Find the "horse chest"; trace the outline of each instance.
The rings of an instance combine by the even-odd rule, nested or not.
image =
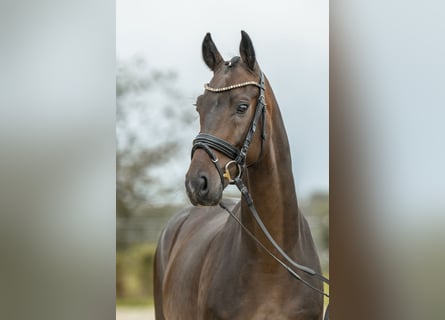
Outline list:
[[[313,309],[310,303],[303,299],[296,299],[297,294],[294,287],[289,285],[289,280],[287,275],[270,275],[259,277],[252,277],[240,275],[240,276],[233,275],[232,281],[225,277],[216,279],[206,288],[201,288],[203,294],[200,300],[199,319],[250,319],[257,320],[274,319],[278,320],[283,319],[317,319],[317,308]],[[254,271],[250,276],[256,275]]]

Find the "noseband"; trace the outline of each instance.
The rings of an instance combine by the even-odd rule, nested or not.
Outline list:
[[[202,149],[208,154],[216,168],[220,177],[222,185],[224,186],[224,179],[227,179],[229,184],[234,184],[236,178],[240,178],[246,165],[246,161],[247,153],[257,126],[260,116],[262,117],[261,154],[260,152],[259,160],[262,156],[263,152],[263,146],[265,139],[265,117],[266,107],[264,91],[265,91],[264,80],[264,74],[261,72],[259,84],[253,81],[245,82],[221,88],[213,88],[206,84],[205,89],[212,92],[218,93],[232,90],[238,88],[251,85],[257,86],[260,90],[254,116],[250,124],[250,126],[241,148],[240,150],[226,141],[210,134],[202,133],[198,134],[194,140],[191,155],[192,158],[194,153],[197,149]],[[213,151],[214,150],[219,151],[230,159],[231,159],[224,167],[224,172],[219,165],[219,160]],[[232,177],[230,171],[230,166],[235,166],[237,170],[237,174],[236,177]]]

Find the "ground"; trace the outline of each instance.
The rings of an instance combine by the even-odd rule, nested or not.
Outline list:
[[[118,307],[116,310],[116,320],[155,320],[154,312],[154,308],[148,308]]]

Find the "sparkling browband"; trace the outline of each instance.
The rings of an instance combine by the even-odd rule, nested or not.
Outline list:
[[[204,86],[206,90],[213,92],[219,92],[228,91],[233,89],[242,87],[250,85],[254,85],[261,88],[261,87],[257,82],[253,81],[247,81],[247,82],[231,85],[226,87],[218,88],[213,88],[208,85],[210,84],[205,84]]]

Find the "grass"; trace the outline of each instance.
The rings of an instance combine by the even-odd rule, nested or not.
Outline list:
[[[154,305],[153,297],[141,297],[139,298],[116,298],[116,306],[119,307],[153,307]]]

